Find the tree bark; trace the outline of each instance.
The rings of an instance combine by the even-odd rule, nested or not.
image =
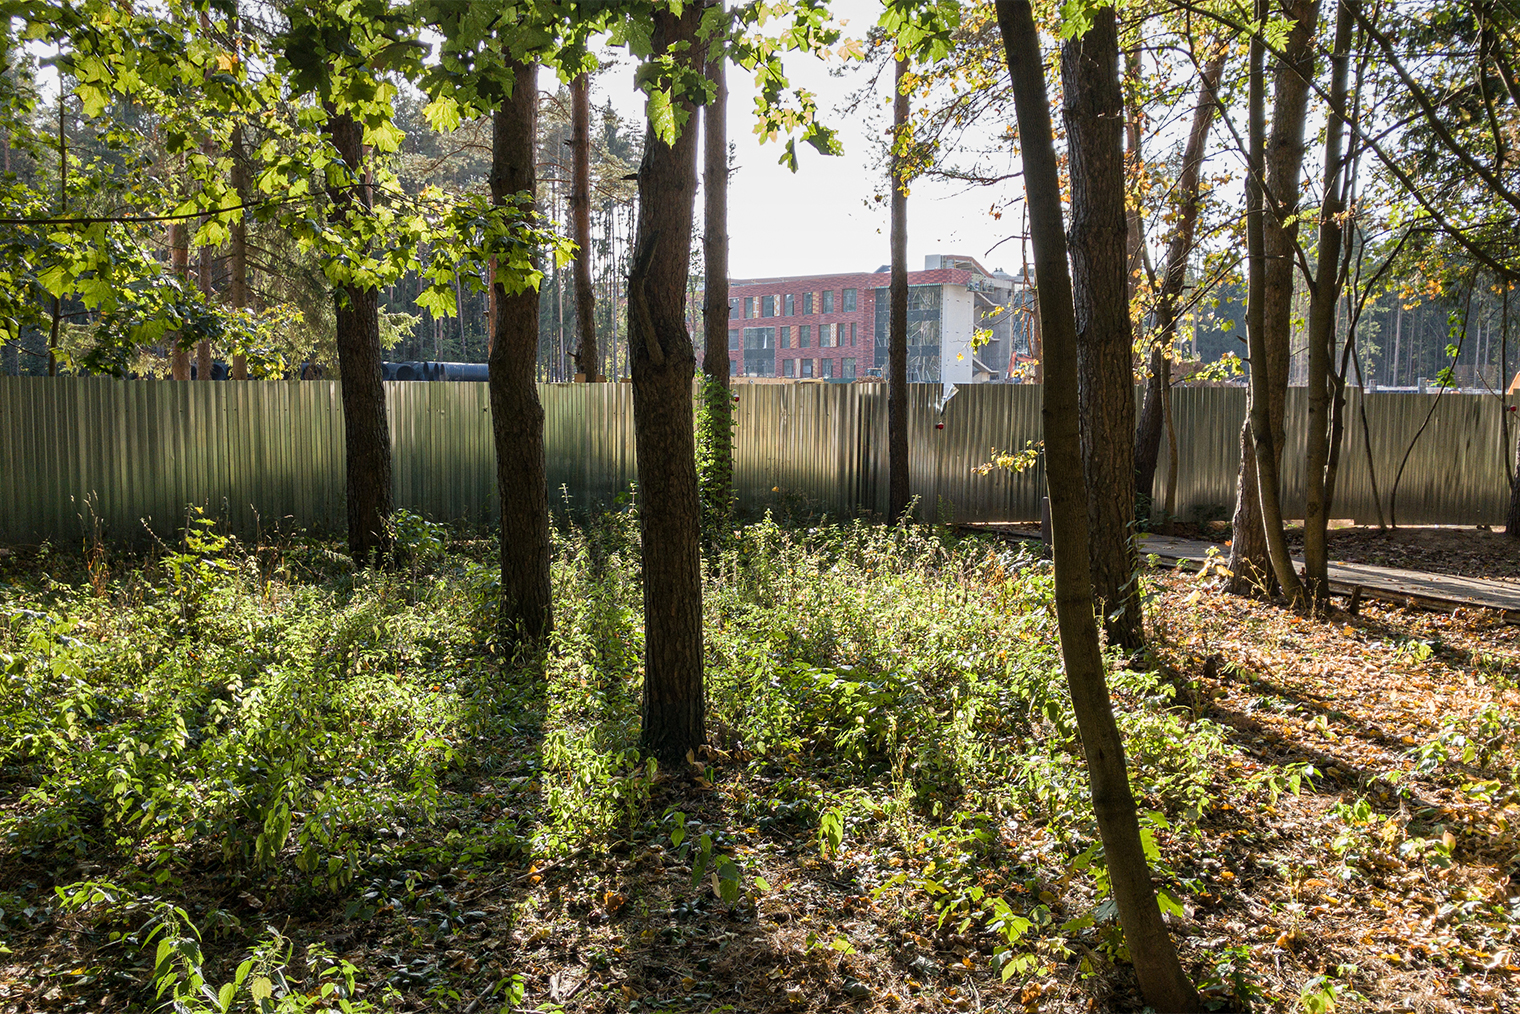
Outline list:
[[[1259,36],[1252,36],[1249,82],[1249,166],[1247,180],[1248,286],[1247,316],[1248,344],[1251,363],[1248,423],[1249,447],[1244,449],[1254,458],[1255,500],[1271,573],[1291,603],[1302,599],[1302,588],[1287,551],[1281,518],[1279,468],[1282,442],[1281,414],[1275,421],[1271,413],[1274,404],[1280,408],[1286,396],[1288,331],[1276,328],[1272,313],[1291,310],[1291,260],[1287,277],[1288,301],[1271,288],[1285,279],[1273,276],[1269,250],[1263,178],[1265,165],[1264,82],[1265,43]],[[1265,15],[1265,0],[1257,0],[1258,21]],[[1231,563],[1235,581],[1243,577]]]
[[[1201,162],[1217,104],[1216,92],[1226,58],[1223,48],[1207,60],[1201,76],[1199,94],[1184,151],[1176,189],[1178,200],[1178,222],[1170,237],[1161,281],[1155,304],[1157,336],[1151,356],[1143,403],[1136,432],[1135,449],[1137,498],[1148,503],[1153,500],[1155,475],[1170,393],[1170,370],[1177,327],[1178,303],[1186,281],[1188,263],[1192,254],[1199,209]],[[1165,522],[1174,520],[1167,509]],[[1168,500],[1172,500],[1171,483],[1168,487]],[[1169,469],[1175,465],[1174,455]]]
[[[171,269],[182,288],[188,287],[189,278],[189,227],[183,222],[174,222],[169,228],[170,263]],[[182,346],[180,332],[175,332],[172,339],[173,345],[171,352],[171,379],[178,380],[190,380],[190,356],[189,349]]]
[[[638,210],[635,250],[629,277],[629,339],[634,400],[642,544],[645,628],[645,687],[641,741],[644,749],[673,766],[706,741],[703,675],[702,589],[700,575],[700,512],[696,471],[692,387],[696,354],[684,319],[696,177],[696,134],[690,119],[672,145],[659,138],[652,123],[648,125],[638,179]],[[690,3],[678,17],[664,7],[655,12],[652,39],[655,58],[669,55],[689,72],[701,72],[700,56],[693,51],[702,8]],[[679,101],[691,117],[695,108],[684,98]]]
[[[336,337],[345,425],[347,515],[349,552],[359,566],[382,562],[389,551],[388,521],[392,510],[391,456],[378,327],[378,291],[348,284],[335,294]],[[326,127],[331,141],[349,171],[352,185],[337,185],[330,190],[334,219],[341,222],[370,210],[369,188],[358,185],[362,177],[362,125],[347,115],[335,115],[330,109]]]
[[[905,173],[908,142],[908,98],[901,88],[907,69],[907,59],[900,57],[895,62],[891,170],[889,320],[888,351],[888,439],[889,511],[892,522],[899,520],[908,509],[910,497],[909,451],[907,429],[907,390],[906,383],[908,278],[907,273],[907,202]]]
[[[725,56],[708,58],[707,75],[717,88],[714,100],[703,108],[704,172],[704,226],[703,245],[705,284],[703,308],[704,352],[702,366],[704,391],[703,404],[704,473],[701,477],[703,525],[710,546],[729,526],[733,497],[732,454],[733,409],[730,393],[729,310],[727,209],[729,180],[726,117],[727,92]]]
[[[1062,43],[1061,58],[1071,193],[1070,249],[1080,385],[1082,465],[1086,481],[1092,575],[1109,642],[1133,651],[1143,644],[1142,615],[1133,549],[1135,416],[1132,342],[1126,264],[1126,217],[1122,134],[1123,107],[1118,75],[1118,45],[1114,9],[1096,9],[1088,34]]]
[[[1146,1003],[1161,1011],[1198,1011],[1201,999],[1183,971],[1158,906],[1144,852],[1121,739],[1108,693],[1099,644],[1087,547],[1087,493],[1080,463],[1080,407],[1077,372],[1077,331],[1061,216],[1061,196],[1038,36],[1029,2],[998,0],[996,10],[1013,86],[1042,313],[1046,358],[1043,411],[1047,484],[1050,491],[1058,627],[1065,669],[1088,768],[1094,810],[1123,933]]]
[[[539,332],[539,292],[533,286],[509,292],[498,272],[493,282],[496,309],[495,336],[489,356],[489,388],[501,513],[500,533],[501,585],[499,624],[503,635],[517,643],[545,637],[552,629],[549,515],[544,440],[544,416],[535,381]],[[536,210],[530,198],[525,205],[516,203],[518,193],[536,194],[535,144],[538,96],[536,64],[513,63],[513,91],[494,114],[492,161],[489,184],[494,205],[515,204],[528,215]]]
[[[1287,391],[1297,224],[1291,218],[1297,213],[1308,89],[1314,66],[1313,36],[1317,26],[1318,0],[1285,0],[1283,14],[1294,21],[1283,50],[1285,59],[1275,67],[1272,132],[1263,155],[1266,209],[1263,220],[1263,253],[1262,322],[1264,349],[1260,360],[1252,352],[1251,371],[1263,370],[1273,481],[1279,471],[1285,436],[1285,403]],[[1259,588],[1274,592],[1281,578],[1274,573],[1269,546],[1277,538],[1266,533],[1258,478],[1260,474],[1249,419],[1242,429],[1242,460],[1232,532],[1229,589],[1240,594]]]
[[[592,256],[590,234],[590,196],[589,83],[587,74],[581,73],[570,83],[572,131],[571,143],[572,157],[570,205],[574,240],[578,247],[573,268],[576,319],[579,341],[574,356],[578,371],[587,383],[601,380],[602,360],[598,346],[595,318],[595,293],[592,281]]]
[[[1348,94],[1349,56],[1354,19],[1349,3],[1338,2],[1332,56],[1330,107],[1325,130],[1324,184],[1318,234],[1316,276],[1310,295],[1308,334],[1308,413],[1306,443],[1306,497],[1304,527],[1305,591],[1316,608],[1329,602],[1327,527],[1333,489],[1334,463],[1340,435],[1331,417],[1341,389],[1331,368],[1336,338],[1336,309],[1342,289],[1341,255],[1344,230],[1342,218],[1346,203],[1343,181],[1343,144],[1345,121],[1336,111],[1345,111]]]

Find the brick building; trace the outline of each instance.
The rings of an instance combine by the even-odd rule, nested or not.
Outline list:
[[[874,272],[732,280],[729,292],[729,350],[731,374],[738,376],[851,380],[865,376],[885,376],[887,362],[889,269],[883,267]],[[909,272],[908,382],[913,383],[970,383],[1008,380],[1017,362],[1033,355],[1032,294],[1019,280],[1000,271],[988,272],[972,258],[937,254],[927,256],[925,270]],[[980,329],[990,331],[991,339],[973,349],[973,335]]]

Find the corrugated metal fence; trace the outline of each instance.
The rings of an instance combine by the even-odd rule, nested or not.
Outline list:
[[[280,524],[333,533],[343,531],[344,446],[339,388],[335,382],[172,382],[0,377],[0,543],[74,542],[96,521],[112,540],[144,538],[144,523],[163,534],[180,526],[187,504],[202,505],[246,537]],[[1396,498],[1401,523],[1502,523],[1508,488],[1501,443],[1502,403],[1490,396],[1352,393],[1335,516],[1375,521],[1374,472],[1385,514],[1395,474],[1416,431],[1430,414],[1430,423],[1409,456]],[[735,481],[742,506],[753,507],[793,495],[838,515],[886,511],[886,388],[879,384],[739,384]],[[955,520],[1036,520],[1044,490],[1044,471],[973,473],[997,449],[1015,451],[1040,438],[1040,389],[1024,385],[965,386],[941,408],[939,387],[915,385],[910,391],[911,479],[925,518],[952,511]],[[397,505],[437,519],[477,524],[492,521],[497,510],[488,400],[484,383],[387,383]],[[543,385],[551,503],[586,509],[609,503],[636,480],[631,386],[625,384]],[[1173,406],[1179,441],[1179,515],[1228,518],[1233,504],[1245,395],[1237,388],[1177,389]],[[1302,510],[1301,455],[1289,452],[1284,482],[1288,513]],[[1301,447],[1305,402],[1303,389],[1289,396],[1289,451]],[[1364,404],[1371,438],[1371,470],[1359,420]]]

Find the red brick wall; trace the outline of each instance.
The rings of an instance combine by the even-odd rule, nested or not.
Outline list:
[[[884,272],[731,280],[728,298],[737,301],[737,315],[729,320],[730,331],[753,327],[790,327],[790,347],[777,349],[776,377],[783,376],[785,360],[814,359],[814,377],[822,375],[816,360],[832,358],[832,377],[842,377],[842,359],[853,358],[857,361],[857,376],[874,367],[876,338],[873,332],[875,320],[875,289],[888,287],[891,274]],[[968,284],[971,273],[953,268],[909,272],[909,284]],[[818,325],[856,325],[855,344],[822,349],[818,348]],[[857,289],[857,305],[855,311],[843,312],[842,291],[847,288]],[[819,294],[826,289],[834,291],[834,313],[822,314]],[[776,317],[760,317],[763,295],[776,296]],[[798,348],[798,327],[806,324],[810,329],[809,348]],[[814,292],[813,314],[803,315],[803,293]],[[784,295],[794,295],[796,314],[784,317]],[[745,298],[753,298],[755,318],[742,319]],[[742,371],[743,349],[730,349],[730,357]],[[800,376],[800,365],[793,369]],[[879,339],[885,345],[886,335]]]

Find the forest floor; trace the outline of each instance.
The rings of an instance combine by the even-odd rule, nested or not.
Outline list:
[[[356,574],[322,544],[247,549],[207,538],[151,560],[9,556],[0,573],[0,1012],[151,1009],[174,996],[184,1011],[337,1008],[463,1012],[1098,1011],[1142,1009],[1112,913],[1056,649],[1047,564],[995,542],[918,529],[744,527],[707,586],[710,751],[676,772],[638,760],[638,586],[633,528],[615,518],[556,538],[557,636],[547,656],[507,658],[489,636],[490,547],[453,543],[417,522],[410,564],[394,574]],[[1215,1008],[1319,1012],[1520,1010],[1520,630],[1482,612],[1413,613],[1375,604],[1311,619],[1218,591],[1210,577],[1147,571],[1149,651],[1111,671],[1161,897],[1185,964]]]

